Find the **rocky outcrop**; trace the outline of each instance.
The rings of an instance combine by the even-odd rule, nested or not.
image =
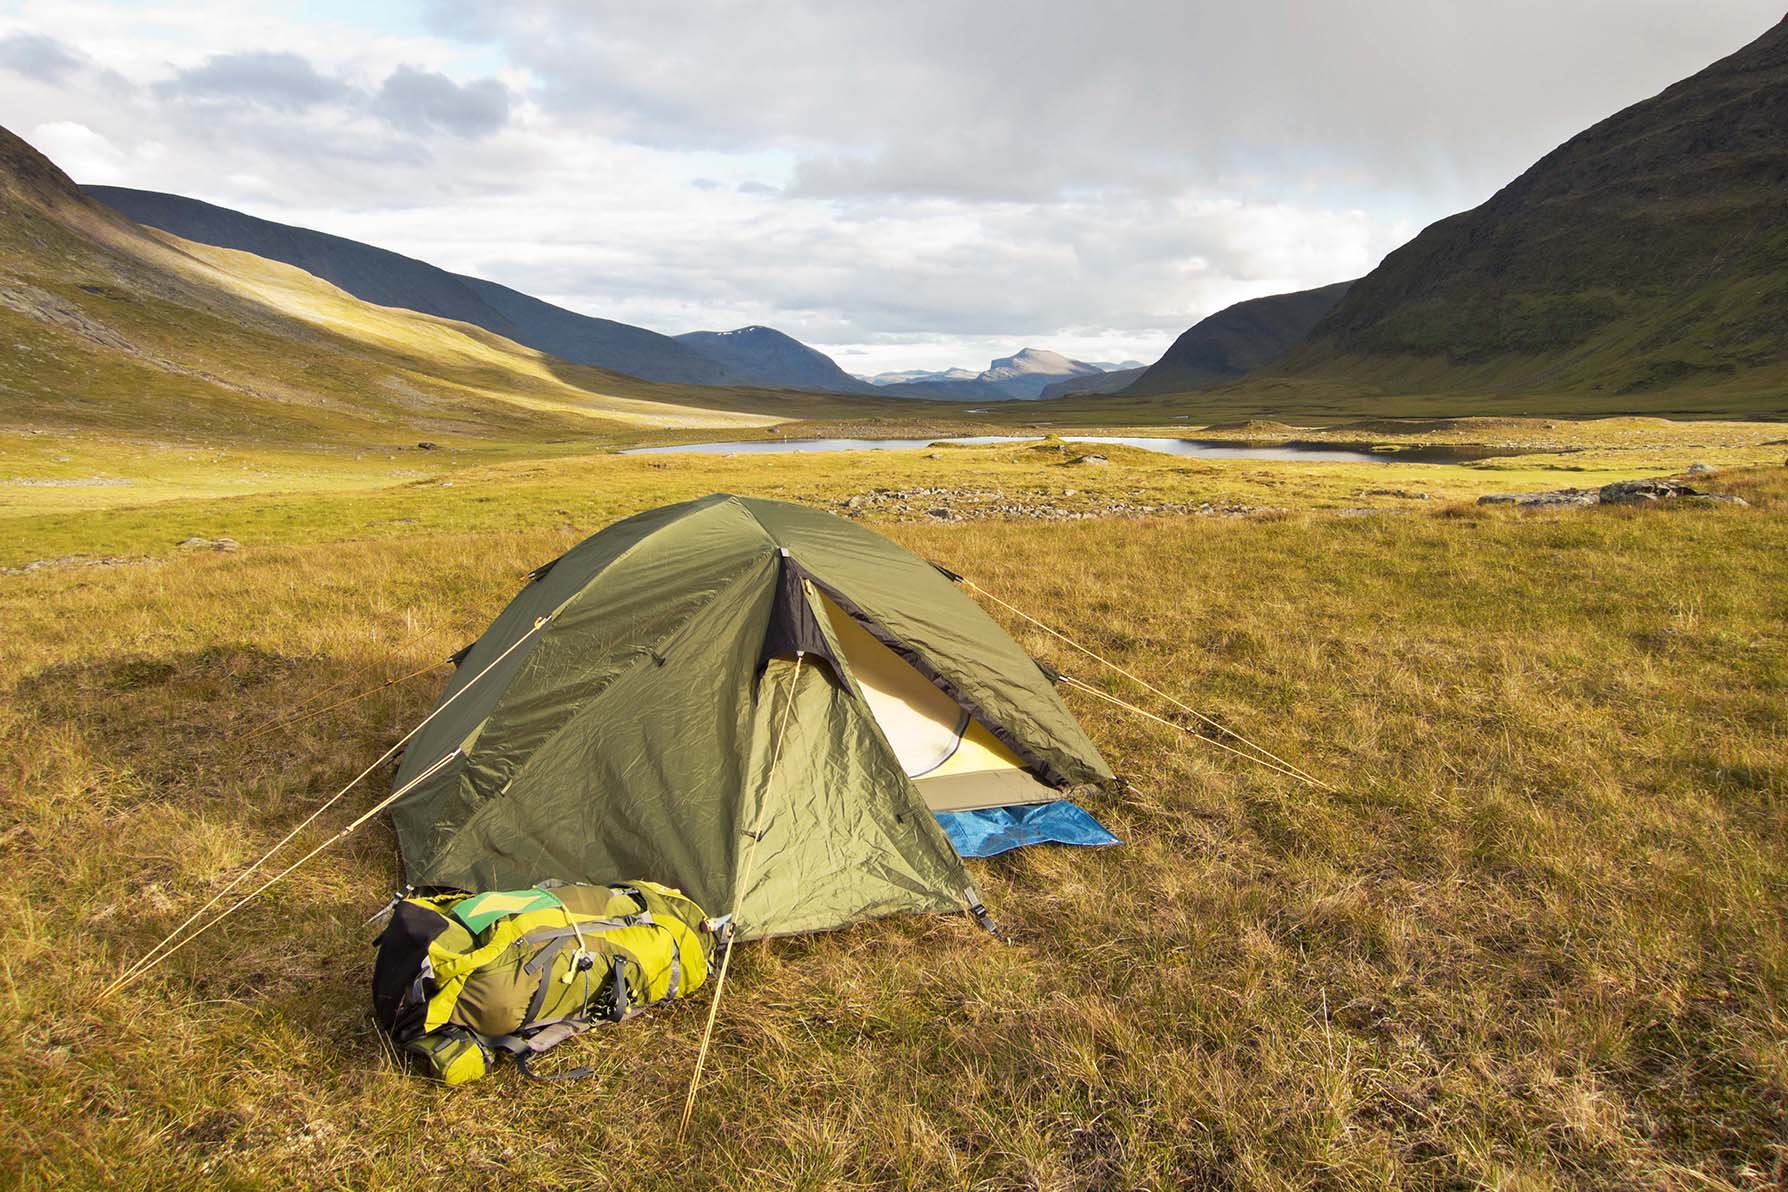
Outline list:
[[[1489,494],[1479,497],[1477,503],[1481,505],[1510,505],[1537,508],[1551,508],[1600,504],[1600,491],[1595,489],[1565,488],[1557,490],[1517,493]]]
[[[1554,508],[1597,505],[1645,505],[1668,501],[1686,501],[1710,504],[1728,504],[1744,507],[1749,504],[1740,497],[1703,492],[1679,481],[1664,479],[1642,479],[1610,483],[1598,489],[1572,488],[1527,493],[1489,494],[1478,498],[1479,505],[1511,505],[1530,508]]]

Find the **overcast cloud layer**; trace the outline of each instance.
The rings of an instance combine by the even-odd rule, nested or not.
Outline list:
[[[1089,359],[1154,358],[1182,328],[1232,301],[1358,276],[1429,221],[1476,204],[1567,136],[1749,42],[1782,16],[1780,0],[1565,0],[1188,3],[728,2],[316,4],[301,17],[215,0],[176,4],[0,3],[0,117],[80,180],[172,191],[382,245],[593,313],[671,332],[770,323],[831,353],[850,371],[975,365],[1029,343]]]

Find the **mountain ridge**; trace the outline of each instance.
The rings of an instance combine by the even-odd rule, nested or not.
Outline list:
[[[133,220],[189,240],[247,252],[298,267],[369,303],[418,311],[471,324],[575,364],[589,364],[649,380],[691,384],[724,384],[733,381],[723,365],[653,331],[564,310],[494,282],[454,273],[413,257],[328,233],[261,218],[185,196],[115,186],[85,186],[81,191]]]
[[[751,426],[778,420],[746,409],[767,404],[762,394],[732,397],[736,409],[719,410],[687,398],[696,387],[677,389],[554,359],[475,325],[365,302],[295,266],[145,228],[81,191],[53,162],[11,131],[0,127],[0,339],[7,343],[0,427],[54,433],[146,434],[173,439],[314,445],[389,441],[391,436],[593,434],[631,426]]]
[[[761,325],[751,325],[727,331],[699,331],[679,334],[672,338],[719,362],[743,382],[767,388],[782,388],[846,394],[876,394],[875,386],[849,375],[829,356],[776,329]]]
[[[1065,396],[1113,394],[1121,392],[1145,373],[1148,365],[1109,368],[1099,374],[1078,376],[1049,384],[1041,391],[1040,400],[1050,400]]]
[[[1128,395],[1145,396],[1190,391],[1236,380],[1269,363],[1304,339],[1349,291],[1355,282],[1345,281],[1311,289],[1245,300],[1211,314],[1183,332],[1157,362],[1142,371],[1130,384],[1116,391]]]
[[[400,253],[333,234],[270,220],[181,195],[122,187],[92,185],[81,190],[127,217],[186,239],[251,253],[300,268],[366,301],[465,322],[569,362],[663,383],[766,388],[817,389],[815,384],[794,383],[734,354],[707,352],[686,337],[669,336],[637,326],[575,312],[487,279],[456,273]],[[782,336],[831,365],[841,392],[865,392],[824,355]],[[826,371],[807,360],[797,370],[802,376]],[[698,331],[694,336],[725,335]]]
[[[1367,381],[1391,391],[1442,384],[1500,388],[1610,389],[1617,393],[1754,378],[1768,384],[1788,370],[1788,17],[1746,46],[1567,139],[1479,206],[1431,224],[1362,279],[1297,348],[1268,371],[1273,375]]]
[[[1053,350],[1027,347],[1005,357],[994,358],[986,369],[978,373],[958,368],[934,371],[915,370],[880,374],[870,379],[877,391],[886,395],[958,401],[1007,401],[1040,399],[1052,384],[1072,378],[1092,378],[1108,374],[1098,365],[1075,360]]]

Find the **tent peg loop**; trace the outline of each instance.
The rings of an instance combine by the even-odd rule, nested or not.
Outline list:
[[[1011,943],[1010,939],[999,925],[995,922],[984,904],[977,902],[968,907],[969,913],[980,927],[996,939],[1004,943]]]
[[[370,926],[388,917],[400,903],[414,893],[414,886],[407,885],[401,890],[393,893],[389,901],[363,923],[362,928]]]

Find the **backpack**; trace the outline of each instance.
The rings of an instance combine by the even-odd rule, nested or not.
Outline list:
[[[375,1018],[400,1051],[448,1085],[458,1085],[483,1076],[494,1066],[498,1052],[510,1053],[526,1075],[544,1079],[573,1079],[590,1074],[586,1067],[544,1078],[530,1069],[529,1060],[574,1035],[684,996],[707,980],[716,951],[716,934],[700,907],[679,891],[648,881],[611,885],[553,885],[513,891],[407,897],[395,902],[390,922],[378,939],[372,986]]]

